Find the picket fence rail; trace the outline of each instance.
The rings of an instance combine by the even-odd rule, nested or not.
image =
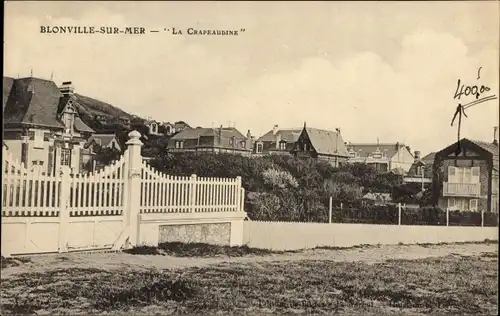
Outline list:
[[[47,174],[38,169],[29,170],[15,159],[4,147],[3,158],[2,217],[58,217],[58,222],[63,231],[59,233],[59,247],[65,252],[63,244],[67,236],[68,224],[72,218],[91,216],[103,216],[119,218],[124,223],[119,238],[114,243],[115,248],[125,245],[137,245],[137,228],[140,223],[137,215],[148,213],[167,213],[182,216],[186,213],[194,213],[243,212],[244,202],[244,190],[241,185],[241,177],[233,178],[205,178],[194,175],[187,177],[167,175],[151,167],[142,157],[140,151],[142,145],[139,132],[134,131],[129,134],[130,138],[123,156],[117,161],[96,172],[87,174],[71,174],[68,167],[59,174]]]

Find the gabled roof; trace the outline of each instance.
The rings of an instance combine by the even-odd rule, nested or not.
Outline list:
[[[474,140],[470,140],[466,138],[464,138],[459,141],[461,145],[462,144],[471,144],[478,147],[481,150],[491,155],[493,165],[493,169],[499,171],[499,145],[497,144],[481,141]],[[445,155],[451,151],[454,151],[457,146],[457,142],[455,142],[435,154],[441,156]]]
[[[29,78],[14,79],[14,81],[4,109],[4,121],[6,124],[11,123],[28,123],[46,126],[56,128],[63,128],[63,126],[57,119],[59,102],[61,94],[55,83],[51,81],[42,79],[29,77]]]
[[[375,144],[377,143],[371,144],[359,144],[351,143],[347,145],[347,150],[350,151],[351,149],[356,152],[358,157],[366,158],[372,153],[377,151],[377,148],[381,153],[385,153],[388,158],[392,158],[398,151],[398,149],[405,148],[407,147],[402,143],[393,143]]]
[[[219,128],[203,128],[199,127],[201,128],[186,129],[173,136],[171,139],[177,140],[196,139],[203,136],[218,136]],[[221,135],[224,138],[229,138],[234,137],[237,139],[247,139],[244,135],[235,128],[232,127],[228,128],[222,128]]]
[[[109,146],[113,140],[117,140],[115,134],[94,134],[88,139],[87,144],[90,144],[93,140],[98,140],[98,142],[97,143],[104,147]]]
[[[276,131],[276,134],[273,133],[273,130],[271,130],[265,134],[260,137],[257,141],[266,142],[273,142],[275,141],[277,136],[279,135],[281,139],[286,141],[292,143],[297,141],[302,131],[302,128],[292,128],[290,129],[280,129]]]
[[[347,150],[343,140],[340,134],[336,132],[332,131],[306,127],[302,130],[305,130],[307,134],[312,145],[318,154],[323,155],[348,156]]]

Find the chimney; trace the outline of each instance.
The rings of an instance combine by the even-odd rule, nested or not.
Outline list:
[[[67,82],[63,82],[61,86],[59,88],[60,92],[64,95],[62,96],[68,96],[73,95],[74,91],[74,86],[73,86],[71,81],[65,81]]]
[[[494,135],[493,144],[498,145],[499,132],[499,128],[498,126],[494,126]]]
[[[273,126],[273,135],[277,135],[276,134],[278,131],[278,125],[277,124]]]
[[[247,150],[251,150],[253,146],[253,136],[252,138],[251,133],[249,129],[247,132],[245,145]]]
[[[416,161],[420,160],[421,154],[421,152],[419,151],[415,151],[414,154],[414,160]]]
[[[276,137],[276,149],[279,150],[280,148],[281,134],[277,134]]]

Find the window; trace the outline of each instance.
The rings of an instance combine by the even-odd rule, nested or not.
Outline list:
[[[243,141],[240,143],[241,147],[241,148],[245,148],[246,147],[246,143],[247,142]]]
[[[70,166],[71,154],[71,153],[70,149],[61,148],[61,166]]]
[[[34,135],[34,147],[39,148],[43,148],[44,142],[44,132],[41,130],[35,130]]]
[[[233,145],[233,140],[231,137],[229,140],[229,144],[232,145]]]
[[[352,158],[355,158],[356,156],[356,152],[352,151],[349,153]]]
[[[176,148],[179,149],[183,148],[183,141],[176,141]]]
[[[477,211],[478,207],[478,199],[471,199],[469,202],[469,210],[472,211]]]
[[[464,168],[454,167],[450,166],[449,168],[448,166],[448,182],[453,183],[479,183],[479,178],[480,168],[478,167],[462,167]]]
[[[286,150],[286,142],[280,142],[280,146],[279,144],[280,147],[280,150]]]
[[[263,149],[263,145],[262,143],[258,143],[256,148],[256,152],[258,153],[262,153]]]
[[[309,144],[305,143],[303,145],[303,151],[308,151],[308,145]]]

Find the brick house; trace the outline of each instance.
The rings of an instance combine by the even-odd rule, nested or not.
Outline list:
[[[451,145],[436,153],[433,172],[433,199],[436,204],[443,209],[467,211],[485,211],[498,213],[499,201],[498,202],[499,154],[499,150],[497,138],[491,143],[480,141],[473,141],[465,138],[460,141],[461,154],[456,155],[458,142]]]
[[[167,149],[168,152],[184,152],[188,151],[203,152],[230,153],[234,153],[248,155],[252,153],[253,141],[249,130],[246,137],[234,127],[227,127],[225,128],[221,126],[220,128],[205,128],[199,127],[195,128],[185,129],[175,135],[169,139]]]
[[[332,131],[306,127],[305,123],[304,126],[300,134],[291,151],[292,155],[301,158],[315,158],[327,161],[335,167],[338,167],[347,162],[349,156],[344,142],[340,134],[340,130]]]
[[[290,153],[299,137],[302,131],[302,128],[288,129],[279,129],[277,124],[275,125],[272,130],[271,130],[256,140],[254,147],[254,152],[256,155],[263,154],[290,154]]]
[[[392,171],[403,174],[407,173],[414,162],[414,158],[408,146],[406,146],[402,143],[387,143],[383,144],[378,142],[374,144],[362,144],[360,143],[356,144],[352,143],[347,144],[347,149],[350,163],[362,163],[372,165],[376,170],[383,171]]]
[[[62,166],[70,167],[73,173],[78,173],[85,164],[84,155],[85,150],[83,146],[87,140],[95,131],[81,120],[76,107],[78,102],[74,94],[74,89],[71,82],[64,82],[60,88],[52,81],[31,77],[16,79],[4,77],[3,88],[4,141],[13,157],[30,169],[35,166],[50,174],[59,172]]]

